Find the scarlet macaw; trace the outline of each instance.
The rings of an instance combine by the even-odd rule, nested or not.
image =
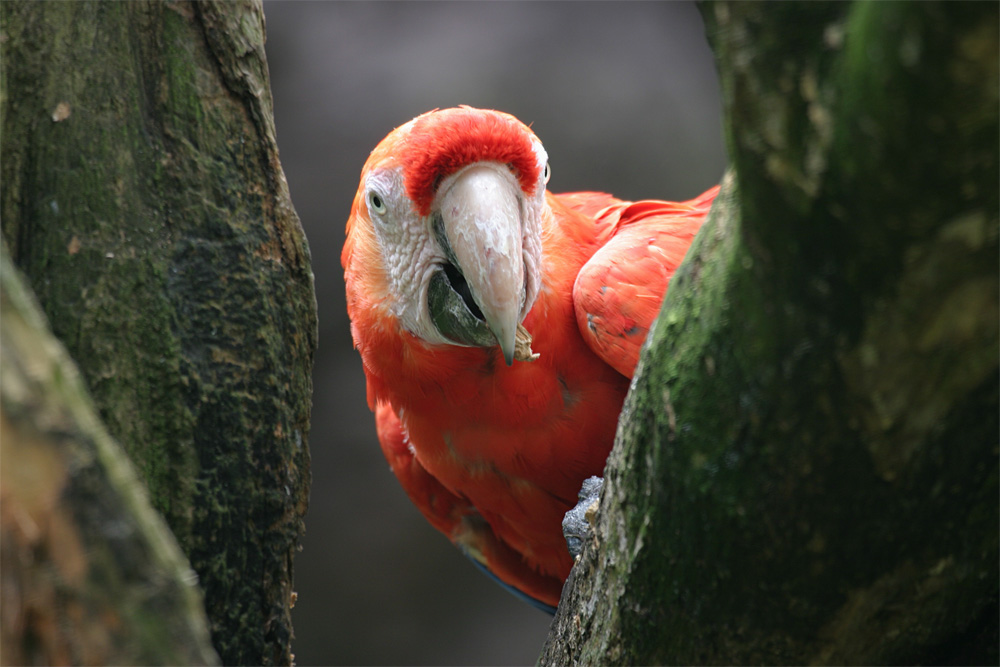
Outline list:
[[[596,191],[557,195],[546,192],[549,170],[546,152],[533,132],[514,117],[497,111],[462,107],[425,113],[391,132],[374,150],[365,164],[349,220],[342,257],[353,340],[363,359],[368,399],[384,454],[412,501],[432,524],[498,580],[544,606],[555,607],[572,563],[560,526],[585,478],[601,474],[613,440],[618,416],[646,333],[657,313],[669,281],[701,225],[718,190],[717,186],[685,204],[649,200],[629,203]]]

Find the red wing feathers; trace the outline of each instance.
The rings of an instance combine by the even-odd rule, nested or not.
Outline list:
[[[607,218],[614,228],[613,236],[582,268],[575,282],[573,294],[578,326],[588,344],[606,362],[627,377],[631,377],[637,363],[641,346],[659,310],[670,280],[703,222],[718,191],[716,186],[693,200],[681,203],[649,200],[632,203],[624,202],[609,206],[596,214],[600,218]]]

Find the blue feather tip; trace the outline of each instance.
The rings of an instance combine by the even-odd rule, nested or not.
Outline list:
[[[470,561],[481,571],[502,587],[519,599],[553,616],[557,608],[534,598],[520,590],[504,582],[500,579],[484,565],[471,556],[466,554]]]

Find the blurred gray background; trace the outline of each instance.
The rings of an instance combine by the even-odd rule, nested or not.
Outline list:
[[[320,345],[316,361],[311,443],[313,484],[303,551],[296,560],[295,651],[297,664],[534,664],[547,632],[551,617],[519,601],[477,571],[413,509],[382,457],[366,402],[362,368],[350,338],[339,258],[346,220],[366,155],[392,128],[429,109],[466,104],[508,111],[532,126],[550,154],[553,191],[602,190],[626,199],[690,199],[719,181],[725,165],[717,79],[699,14],[692,4],[677,2],[306,2],[265,1],[268,55],[281,157],[294,203],[310,241],[320,315]]]

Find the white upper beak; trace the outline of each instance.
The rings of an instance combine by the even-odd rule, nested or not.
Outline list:
[[[490,163],[478,163],[465,168],[444,184],[445,189],[439,200],[445,234],[474,299],[482,312],[486,322],[496,337],[508,366],[513,360],[516,332],[526,298],[524,260],[522,254],[522,232],[520,190],[514,177],[504,165]]]

